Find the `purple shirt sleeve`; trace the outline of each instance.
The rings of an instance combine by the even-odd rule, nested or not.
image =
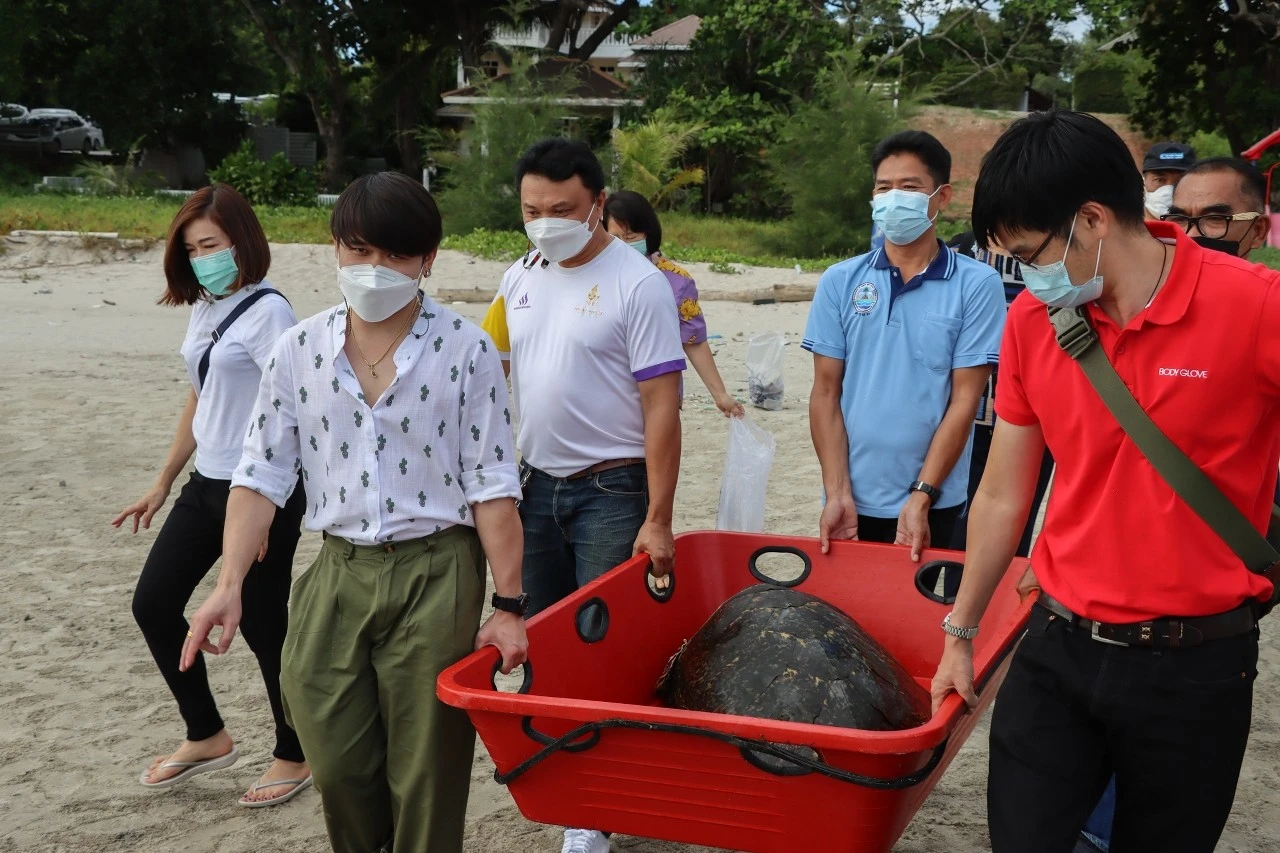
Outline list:
[[[671,270],[663,269],[663,273],[671,287],[674,295],[680,320],[681,344],[696,344],[707,340],[707,329],[705,319],[698,300],[698,292],[694,280]]]

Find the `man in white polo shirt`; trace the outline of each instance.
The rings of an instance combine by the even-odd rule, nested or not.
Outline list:
[[[649,553],[659,585],[665,584],[674,552],[671,524],[681,445],[679,379],[685,365],[674,296],[664,276],[647,259],[607,233],[603,224],[604,174],[590,147],[581,142],[552,137],[532,145],[518,163],[516,176],[527,233],[535,248],[508,270],[482,326],[495,342],[511,377],[518,420],[517,444],[522,454],[523,500],[519,509],[524,528],[523,589],[529,597],[529,615],[535,614],[639,552]],[[603,832],[570,828],[565,834],[564,853],[604,853],[609,847]]]

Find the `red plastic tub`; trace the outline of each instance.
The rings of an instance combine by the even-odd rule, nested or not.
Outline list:
[[[1032,599],[1020,605],[1014,586],[1026,563],[1020,559],[998,589],[974,646],[981,708],[970,714],[955,694],[926,725],[902,731],[876,732],[671,709],[657,704],[655,686],[670,657],[730,595],[767,578],[761,556],[776,551],[792,554],[800,575],[782,583],[820,597],[853,617],[927,689],[944,646],[940,623],[949,608],[932,576],[937,570],[956,571],[961,554],[933,550],[913,564],[905,547],[836,541],[823,556],[815,539],[698,531],[677,537],[674,581],[663,598],[650,587],[645,557],[629,561],[528,622],[530,657],[520,693],[499,692],[493,684],[499,655],[488,647],[442,672],[436,689],[442,701],[467,711],[521,812],[533,821],[759,853],[793,853],[798,846],[849,853],[885,853],[890,850],[990,703],[1006,671],[1009,655],[1024,630]]]

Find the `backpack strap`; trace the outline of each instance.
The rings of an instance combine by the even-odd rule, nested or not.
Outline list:
[[[1050,308],[1048,314],[1060,347],[1077,362],[1102,400],[1123,430],[1170,487],[1222,539],[1250,570],[1265,575],[1275,587],[1270,607],[1280,600],[1280,554],[1196,464],[1172,442],[1148,416],[1111,365],[1083,308]],[[1280,507],[1272,506],[1272,522],[1280,517]]]
[[[204,352],[199,363],[198,370],[199,385],[202,389],[208,370],[212,348],[226,333],[236,320],[244,314],[255,302],[268,295],[274,294],[289,302],[279,291],[271,288],[263,288],[249,295],[235,307],[211,334],[212,340]]]

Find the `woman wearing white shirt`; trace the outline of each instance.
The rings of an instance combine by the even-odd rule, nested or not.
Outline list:
[[[146,527],[168,497],[173,483],[194,453],[194,468],[156,538],[134,592],[133,613],[186,722],[186,738],[174,753],[157,758],[139,779],[147,787],[170,787],[198,774],[231,766],[239,754],[220,717],[201,661],[183,673],[178,665],[189,625],[182,613],[194,590],[221,555],[225,512],[231,476],[240,458],[260,380],[276,340],[297,321],[287,301],[265,281],[271,254],[260,224],[250,205],[233,188],[219,183],[199,190],[185,203],[170,226],[164,262],[168,288],[160,304],[194,306],[181,352],[192,382],[168,456],[153,487],[112,521],[117,527],[132,517],[134,532]],[[275,722],[275,761],[238,802],[252,808],[285,802],[312,783],[295,731],[286,722],[280,698],[279,677],[294,553],[306,504],[302,488],[276,518],[244,586],[244,634],[262,669]]]

